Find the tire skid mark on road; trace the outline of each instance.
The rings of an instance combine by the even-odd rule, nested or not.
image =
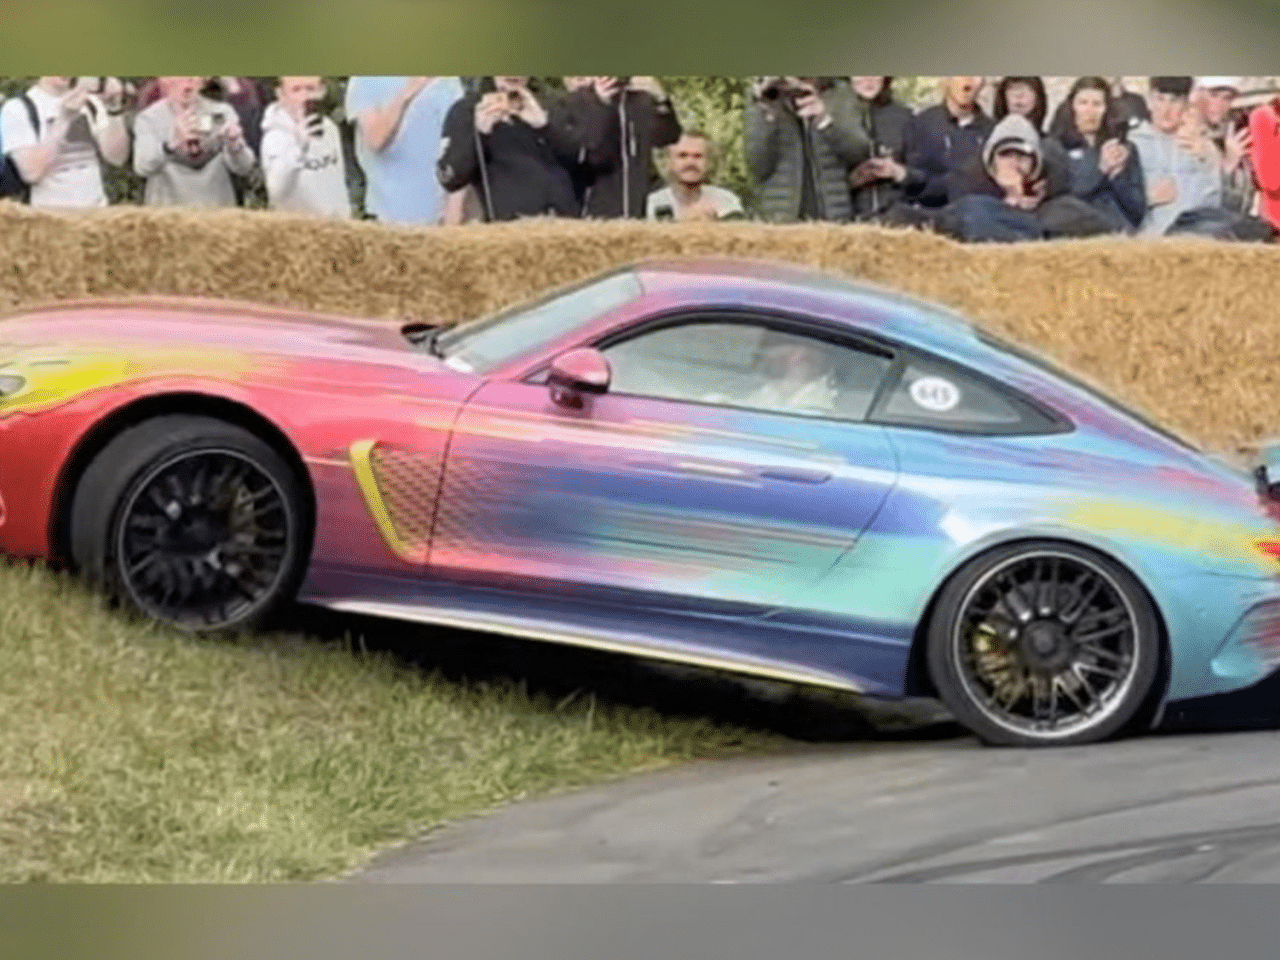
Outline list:
[[[1008,830],[997,828],[971,832],[917,848],[898,855],[865,865],[852,872],[809,878],[809,882],[846,883],[875,882],[924,882],[911,877],[928,875],[930,871],[910,871],[881,878],[881,874],[925,861],[934,860],[961,853],[971,848],[995,842],[1008,835]],[[1020,825],[1016,832],[1022,833],[1078,824],[1101,818],[1189,800],[1202,799],[1256,788],[1280,786],[1280,778],[1269,777],[1172,792],[1163,795],[1090,810],[1070,817]],[[988,862],[992,867],[1006,864],[1029,863],[1037,859],[1062,859],[1071,854],[1060,852],[1052,855],[1042,852],[1034,854],[1013,855]],[[1159,841],[1143,841],[1122,845],[1111,845],[1099,848],[1099,852],[1150,847]]]

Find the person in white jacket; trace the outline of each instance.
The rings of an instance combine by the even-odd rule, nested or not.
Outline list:
[[[323,80],[319,77],[280,77],[277,100],[264,110],[261,160],[269,207],[274,210],[334,218],[352,218],[353,212],[347,181],[347,172],[339,128],[333,120],[322,112],[321,102],[324,96]]]

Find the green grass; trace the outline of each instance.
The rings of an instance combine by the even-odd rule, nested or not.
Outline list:
[[[530,698],[517,688],[451,683],[384,657],[296,636],[267,635],[232,642],[195,639],[110,612],[101,601],[70,580],[33,567],[0,563],[0,882],[249,882],[314,880],[339,876],[391,842],[411,838],[445,822],[525,797],[700,757],[767,746],[770,738],[705,722],[607,706],[586,697],[564,704]]]

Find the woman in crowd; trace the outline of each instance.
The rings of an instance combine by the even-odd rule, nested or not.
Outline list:
[[[1126,142],[1127,125],[1120,114],[1109,83],[1104,77],[1088,76],[1078,79],[1072,86],[1051,135],[1066,152],[1071,172],[1071,194],[1087,202],[1112,223],[1116,232],[1133,233],[1141,224],[1146,212],[1146,191],[1143,173],[1137,151]]]

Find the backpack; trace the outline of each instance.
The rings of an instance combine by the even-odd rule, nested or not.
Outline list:
[[[30,185],[26,183],[13,159],[7,154],[0,158],[0,199],[15,199],[26,204],[30,199]],[[24,94],[19,98],[25,106],[33,128],[39,136],[40,126],[37,108],[28,95]]]

